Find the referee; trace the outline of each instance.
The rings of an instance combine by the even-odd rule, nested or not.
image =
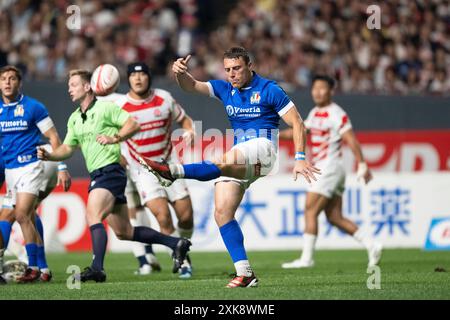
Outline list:
[[[184,260],[191,244],[189,240],[182,238],[168,236],[147,227],[132,227],[129,220],[124,192],[127,178],[125,170],[119,163],[121,155],[119,143],[131,137],[140,130],[139,124],[126,112],[113,103],[96,99],[90,87],[91,72],[83,70],[72,70],[69,75],[68,90],[71,100],[80,105],[70,116],[67,126],[67,134],[63,144],[51,153],[42,148],[38,149],[38,156],[44,160],[59,161],[71,157],[77,147],[81,148],[91,180],[87,205],[87,219],[90,229],[93,251],[93,261],[90,267],[86,267],[79,277],[82,282],[93,280],[97,282],[103,282],[107,279],[103,264],[107,243],[107,234],[102,222],[104,218],[120,240],[128,240],[152,244],[152,243],[165,245],[174,251],[173,257],[174,261],[173,272],[177,272]]]

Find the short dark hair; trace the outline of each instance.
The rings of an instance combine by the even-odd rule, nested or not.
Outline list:
[[[1,68],[0,69],[0,75],[2,75],[4,73],[11,71],[15,72],[18,79],[19,79],[19,83],[22,79],[22,73],[19,68],[16,67],[11,65],[7,65]]]
[[[250,63],[250,56],[248,52],[245,48],[241,47],[231,47],[231,48],[225,51],[223,55],[223,58],[226,59],[238,59],[241,57],[242,57],[245,63],[248,64]]]
[[[79,75],[83,82],[91,83],[90,82],[92,74],[90,71],[82,69],[73,69],[75,70],[70,70],[69,75],[69,79],[74,76]]]
[[[327,75],[317,74],[316,76],[315,74],[312,80],[312,84],[314,84],[315,81],[325,81],[328,85],[330,89],[334,89],[336,81],[331,77]]]

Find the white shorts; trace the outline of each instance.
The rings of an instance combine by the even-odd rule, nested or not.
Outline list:
[[[337,165],[333,166],[329,166],[326,168],[319,168],[323,171],[321,175],[316,175],[318,181],[312,181],[312,184],[308,188],[308,192],[318,193],[326,197],[331,199],[335,196],[342,196],[345,189],[345,171],[342,165]]]
[[[5,179],[7,187],[6,195],[5,195],[3,203],[3,207],[8,208],[12,208],[16,203],[17,193],[29,193],[38,196],[41,189],[43,185],[43,179],[44,165],[42,161],[39,160],[29,164],[22,167],[11,169],[5,169]]]
[[[174,202],[190,195],[185,182],[183,179],[175,180],[170,187],[166,188],[160,185],[160,184],[155,176],[143,168],[133,168],[127,171],[128,179],[125,193],[127,200],[128,208],[135,208],[145,204],[147,202],[157,198],[167,198],[169,202]]]
[[[268,175],[274,168],[277,158],[277,150],[271,141],[265,138],[257,138],[237,144],[229,150],[238,150],[244,155],[246,167],[254,166],[251,170],[247,168],[247,175],[246,179],[239,179],[223,176],[215,180],[215,183],[222,182],[231,181],[239,184],[242,188],[246,189],[255,181],[259,178]]]

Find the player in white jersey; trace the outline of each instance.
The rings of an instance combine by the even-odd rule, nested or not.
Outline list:
[[[126,194],[131,224],[134,226],[143,225],[149,226],[149,219],[146,219],[145,206],[153,213],[160,226],[161,232],[170,235],[179,235],[186,238],[191,238],[193,231],[193,211],[190,196],[184,180],[178,180],[169,187],[162,187],[154,175],[150,173],[141,166],[136,158],[136,153],[156,160],[163,159],[171,163],[178,163],[176,156],[172,156],[171,129],[173,122],[177,122],[185,131],[183,136],[186,143],[192,143],[194,135],[193,122],[183,109],[167,91],[151,87],[151,75],[148,66],[140,62],[129,64],[127,73],[130,90],[126,95],[116,95],[114,101],[123,109],[132,115],[141,126],[141,130],[134,136],[121,144],[122,155],[128,167],[127,173],[129,178],[127,184]],[[151,273],[151,268],[158,270],[159,264],[155,257],[151,246],[138,243],[133,243],[133,252],[140,264],[137,274],[147,274]],[[179,270],[180,278],[189,278],[192,274],[191,264],[187,259]],[[169,202],[173,208],[178,219],[177,230],[174,226],[169,209]]]
[[[316,75],[313,80],[311,93],[316,106],[312,109],[305,121],[306,126],[311,136],[312,148],[312,163],[322,170],[322,175],[314,185],[310,185],[306,196],[305,213],[305,221],[304,246],[301,257],[294,261],[282,264],[282,268],[302,268],[315,266],[313,256],[318,230],[318,216],[324,210],[329,222],[353,237],[364,245],[368,252],[370,266],[377,265],[381,257],[381,244],[376,242],[365,236],[355,223],[343,216],[342,211],[342,195],[345,188],[345,175],[342,157],[342,142],[346,143],[352,151],[358,164],[357,177],[366,184],[372,179],[372,175],[365,161],[359,144],[352,129],[350,119],[343,109],[332,101],[334,80],[328,76]],[[291,139],[292,131],[288,129],[280,133],[280,139]]]

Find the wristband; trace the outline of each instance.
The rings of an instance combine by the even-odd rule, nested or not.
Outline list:
[[[305,152],[296,152],[295,155],[295,160],[305,160],[306,158]]]
[[[57,169],[59,170],[57,171],[67,171],[67,165],[63,162],[59,162],[58,165]]]

